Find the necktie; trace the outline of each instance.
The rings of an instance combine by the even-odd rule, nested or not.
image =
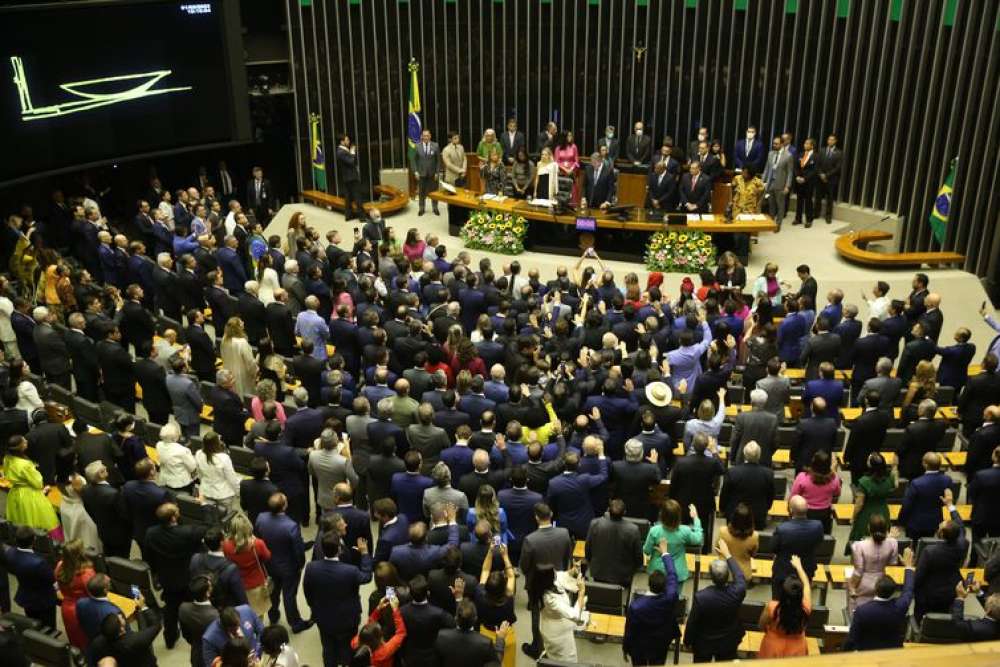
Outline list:
[[[260,195],[261,185],[260,181],[255,181],[256,185],[256,200],[258,204],[260,201]]]
[[[750,155],[753,143],[752,140],[748,140],[746,144],[746,156],[749,157]]]
[[[692,178],[692,182],[691,185],[692,191],[695,190],[697,183],[698,179],[698,175],[696,175]]]
[[[828,148],[827,151],[827,157],[831,157],[832,155],[832,148]]]

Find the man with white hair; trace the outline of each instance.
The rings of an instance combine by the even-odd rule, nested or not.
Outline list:
[[[649,493],[661,480],[660,469],[657,464],[658,458],[656,450],[652,450],[648,461],[644,457],[644,444],[639,438],[631,438],[624,444],[624,460],[613,462],[611,466],[612,490],[613,496],[622,500],[625,505],[625,516],[650,519],[655,516],[655,509],[649,502]]]
[[[207,403],[213,407],[213,428],[227,446],[242,446],[245,433],[245,422],[249,415],[242,399],[235,391],[235,380],[232,372],[224,368],[217,371],[215,378],[215,386],[208,392]]]
[[[62,334],[54,328],[53,323],[57,320],[56,315],[44,306],[34,308],[33,315],[36,325],[32,332],[42,371],[47,382],[58,384],[66,389],[71,391],[71,369],[69,352]]]
[[[323,360],[327,359],[326,342],[330,335],[330,330],[326,320],[317,313],[320,303],[318,298],[314,295],[309,295],[304,300],[305,310],[301,311],[296,318],[295,334],[301,337],[303,341],[309,341],[313,344],[312,355],[315,359]]]
[[[102,229],[98,234],[99,245],[97,249],[100,262],[101,275],[103,276],[103,282],[109,285],[114,285],[120,289],[124,289],[124,274],[125,266],[121,257],[117,254],[112,246],[113,242],[113,238],[112,234]]]
[[[156,308],[160,309],[164,315],[178,322],[182,319],[182,310],[177,276],[173,271],[173,260],[169,252],[162,252],[157,255],[157,264],[152,271],[152,279],[154,286]]]
[[[734,660],[745,632],[738,613],[746,594],[746,585],[743,573],[738,563],[732,556],[726,542],[721,539],[718,544],[719,559],[713,560],[708,569],[713,586],[700,589],[694,596],[691,612],[687,620],[683,644],[693,648],[695,662],[704,662]]]
[[[505,367],[499,363],[493,365],[490,370],[490,380],[484,383],[484,393],[487,398],[498,404],[507,402],[509,395],[509,388],[505,382]]]
[[[767,515],[775,495],[774,490],[774,471],[769,467],[761,463],[762,449],[757,443],[751,439],[742,449],[740,453],[741,463],[730,466],[725,474],[719,500],[719,507],[726,518],[731,517],[739,503],[744,503],[752,510],[756,528],[762,528],[766,525]]]
[[[245,283],[248,279],[243,260],[239,252],[239,243],[235,235],[227,235],[224,240],[224,246],[216,252],[216,258],[223,275],[223,283],[231,295],[237,296],[243,292]]]
[[[304,304],[307,294],[304,284],[299,276],[300,270],[298,262],[293,259],[287,259],[284,267],[285,271],[281,279],[281,286],[288,294],[288,307],[293,317],[295,317],[305,308]]]
[[[95,523],[103,548],[102,553],[108,556],[128,558],[131,547],[132,538],[130,522],[122,519],[126,514],[120,489],[108,483],[109,473],[104,461],[96,460],[86,465],[84,473],[88,483],[83,489],[81,495],[85,510]]]
[[[249,280],[244,283],[244,292],[238,296],[238,313],[244,323],[248,341],[254,346],[259,345],[261,339],[267,336],[267,322],[266,307],[259,297],[259,283],[254,280]]]
[[[769,466],[771,461],[773,448],[776,443],[779,421],[776,415],[765,409],[768,401],[768,395],[765,390],[758,388],[750,391],[750,398],[751,410],[742,412],[736,416],[730,444],[732,450],[735,454],[735,463],[742,462],[743,447],[749,442],[753,441],[758,445],[761,451],[760,459],[763,464]]]

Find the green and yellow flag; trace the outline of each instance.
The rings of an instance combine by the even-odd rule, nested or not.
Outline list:
[[[314,188],[323,191],[327,191],[327,184],[325,162],[325,157],[323,149],[321,134],[320,117],[318,114],[310,114],[311,155],[312,171]]]
[[[939,244],[943,244],[946,236],[946,229],[949,218],[952,199],[953,185],[958,158],[956,157],[950,162],[948,174],[933,203],[931,212],[928,219],[933,235]]]
[[[407,156],[412,165],[416,155],[416,145],[420,142],[422,131],[422,126],[420,117],[421,105],[418,78],[419,64],[412,59],[407,67],[411,75],[407,119]]]

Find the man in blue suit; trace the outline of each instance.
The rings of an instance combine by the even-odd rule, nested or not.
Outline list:
[[[91,642],[100,634],[101,626],[105,618],[110,615],[116,615],[122,613],[121,609],[107,598],[110,588],[110,580],[106,574],[96,573],[87,583],[88,596],[78,599],[76,606],[76,615],[81,628]]]
[[[26,616],[37,620],[48,628],[56,629],[56,607],[58,603],[55,593],[55,579],[53,569],[47,560],[33,550],[35,534],[32,528],[25,526],[19,526],[16,532],[15,542],[16,547],[7,547],[4,554],[7,571],[16,578],[19,587],[13,600],[23,609]]]
[[[408,448],[408,444],[405,431],[397,424],[391,421],[393,398],[384,398],[377,404],[373,415],[377,420],[367,423],[366,430],[371,449],[376,452],[381,450],[381,446],[389,437],[395,441],[395,452],[397,456],[402,456]]]
[[[468,335],[475,329],[479,316],[486,313],[487,307],[485,295],[478,287],[479,278],[473,271],[466,275],[465,286],[458,289],[458,301],[460,305],[460,320],[465,331]]]
[[[498,496],[500,505],[507,515],[508,528],[513,537],[508,544],[511,555],[512,562],[519,562],[522,543],[525,537],[536,529],[537,525],[534,515],[534,506],[544,501],[544,497],[540,494],[527,488],[527,472],[524,466],[519,466],[512,469],[510,475],[511,488],[500,490]]]
[[[472,378],[468,393],[460,396],[457,409],[469,416],[469,426],[474,431],[481,428],[482,415],[487,412],[495,412],[497,403],[486,397],[484,391],[485,382],[482,376],[477,375]]]
[[[321,435],[325,418],[324,411],[318,408],[309,407],[310,393],[303,387],[298,387],[292,392],[296,407],[296,412],[288,417],[285,424],[284,443],[298,449],[308,449],[312,447],[315,441]]]
[[[372,505],[372,511],[374,518],[380,523],[380,532],[375,551],[375,563],[389,561],[391,553],[394,547],[404,544],[409,540],[409,523],[405,516],[398,513],[396,503],[390,498],[382,498],[374,501]]]
[[[736,560],[732,558],[728,545],[724,540],[719,540],[718,551],[723,560],[715,560],[710,564],[709,572],[713,585],[695,593],[690,614],[687,620],[683,644],[692,648],[695,662],[704,662],[734,660],[745,632],[739,617],[739,611],[746,594],[746,586],[743,573]]]
[[[290,514],[299,524],[308,518],[308,488],[306,484],[306,459],[302,456],[306,450],[299,450],[281,441],[281,425],[276,421],[265,426],[265,440],[258,440],[254,446],[255,454],[267,460],[270,470],[270,478],[287,499]]]
[[[595,474],[582,474],[577,472],[581,456],[571,451],[563,455],[564,472],[550,481],[547,493],[547,502],[552,509],[559,524],[568,529],[575,539],[582,540],[586,538],[590,523],[594,517],[594,512],[590,497],[590,490],[605,483],[608,477],[608,464],[604,452],[603,443],[595,437],[598,454],[599,473]]]
[[[733,157],[735,168],[740,170],[750,166],[755,174],[760,174],[764,166],[765,152],[765,147],[763,142],[757,138],[757,128],[751,125],[747,128],[745,138],[737,141],[734,148]]]
[[[331,532],[323,536],[322,545],[324,556],[323,560],[313,560],[306,566],[303,581],[303,589],[306,601],[312,611],[312,616],[319,629],[325,667],[332,667],[351,663],[351,641],[361,620],[360,586],[372,581],[372,560],[368,552],[368,542],[360,537],[356,543],[361,560],[358,566],[340,561],[340,535]]]
[[[662,539],[659,545],[664,572],[657,571],[649,575],[649,594],[636,596],[628,607],[622,647],[623,654],[629,657],[633,665],[661,665],[665,663],[668,651],[672,642],[679,634],[675,610],[678,598],[678,582],[672,556],[668,553],[666,540]]]
[[[827,414],[826,400],[818,396],[812,399],[810,406],[811,417],[801,419],[796,427],[795,438],[790,451],[790,457],[795,466],[796,472],[800,472],[811,463],[813,455],[821,449],[831,454],[835,445],[838,428],[838,422]]]
[[[260,653],[260,636],[263,630],[263,625],[260,619],[248,605],[243,605],[236,607],[227,607],[222,610],[218,620],[212,622],[206,629],[202,639],[202,654],[204,667],[211,667],[216,657],[221,656],[223,649],[230,639],[241,638],[247,642],[253,656],[258,657]]]
[[[915,541],[921,538],[934,536],[941,522],[941,500],[953,485],[950,477],[941,471],[941,455],[935,452],[926,452],[921,461],[926,474],[911,480],[907,487],[899,514],[898,523],[904,526],[908,537]]]
[[[820,521],[807,518],[807,502],[802,496],[796,495],[790,498],[788,504],[790,519],[779,524],[773,534],[773,547],[775,555],[772,572],[772,599],[779,599],[786,577],[794,575],[795,571],[791,563],[791,557],[796,554],[801,560],[802,568],[812,581],[817,566],[815,552],[824,539],[824,528]]]
[[[794,300],[790,300],[786,305],[787,312],[785,317],[778,327],[777,334],[778,356],[785,364],[793,365],[798,363],[801,353],[802,340],[808,333],[808,327],[805,320],[798,316],[798,303]]]
[[[393,475],[390,485],[390,494],[397,504],[399,513],[405,516],[410,523],[423,520],[423,499],[424,491],[434,485],[434,481],[420,473],[422,458],[418,451],[412,450],[406,452],[404,459],[405,471]]]
[[[354,494],[350,483],[345,481],[335,485],[333,489],[334,500],[336,504],[331,512],[340,515],[346,524],[346,532],[343,540],[348,544],[354,544],[359,538],[363,538],[368,544],[372,544],[372,538],[369,515],[367,511],[358,508],[353,504]]]
[[[237,251],[238,242],[235,236],[229,235],[225,237],[224,246],[217,251],[216,256],[220,269],[223,275],[223,284],[232,296],[237,296],[243,293],[247,277],[243,262]]]
[[[170,502],[173,498],[173,493],[155,483],[156,471],[155,465],[150,459],[146,458],[135,464],[135,471],[136,479],[127,481],[122,490],[122,500],[130,513],[133,537],[140,547],[145,562],[150,562],[145,546],[145,536],[148,529],[157,524],[156,511],[163,503]]]
[[[311,627],[312,621],[303,621],[297,606],[297,596],[301,572],[305,562],[305,547],[298,523],[285,513],[289,502],[285,495],[279,492],[272,495],[268,502],[269,511],[260,515],[256,521],[255,532],[266,544],[271,552],[272,556],[268,564],[268,571],[274,583],[269,614],[270,623],[276,623],[280,620],[279,597],[284,599],[286,620],[295,634]],[[206,665],[210,663],[206,652]]]
[[[389,560],[396,568],[402,580],[408,580],[419,574],[427,575],[432,569],[439,566],[441,559],[449,546],[457,546],[459,542],[459,530],[455,522],[456,508],[449,504],[446,508],[446,518],[448,526],[448,539],[446,545],[430,545],[426,543],[427,527],[422,521],[410,525],[408,532],[409,543],[398,545],[392,548]]]
[[[822,397],[826,404],[826,414],[833,417],[835,421],[840,422],[840,410],[843,399],[843,382],[835,378],[835,369],[832,363],[825,361],[819,365],[819,378],[806,382],[802,397],[802,403],[806,408],[806,417],[811,416],[811,403],[814,397]]]
[[[892,577],[884,575],[876,582],[874,599],[856,609],[851,619],[849,635],[845,646],[846,650],[868,650],[898,648],[903,647],[907,616],[914,592],[914,575],[913,552],[907,547],[902,556],[905,569],[903,589],[899,597],[892,599],[897,587]]]
[[[941,356],[937,377],[939,385],[953,387],[957,395],[965,386],[968,376],[968,367],[976,352],[976,346],[970,342],[971,332],[967,327],[960,327],[954,334],[955,344],[947,347],[937,346],[936,353]]]

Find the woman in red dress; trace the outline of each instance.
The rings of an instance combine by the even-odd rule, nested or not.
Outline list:
[[[487,370],[484,362],[478,354],[478,350],[470,339],[463,337],[459,342],[451,359],[451,368],[454,374],[458,374],[461,370],[468,370],[472,376],[480,375],[487,378]]]
[[[91,561],[86,557],[84,544],[80,539],[74,539],[64,545],[62,560],[56,565],[55,576],[62,597],[61,610],[65,630],[70,643],[77,648],[85,649],[90,641],[79,625],[76,612],[76,604],[77,600],[88,595],[86,584],[96,574]]]

